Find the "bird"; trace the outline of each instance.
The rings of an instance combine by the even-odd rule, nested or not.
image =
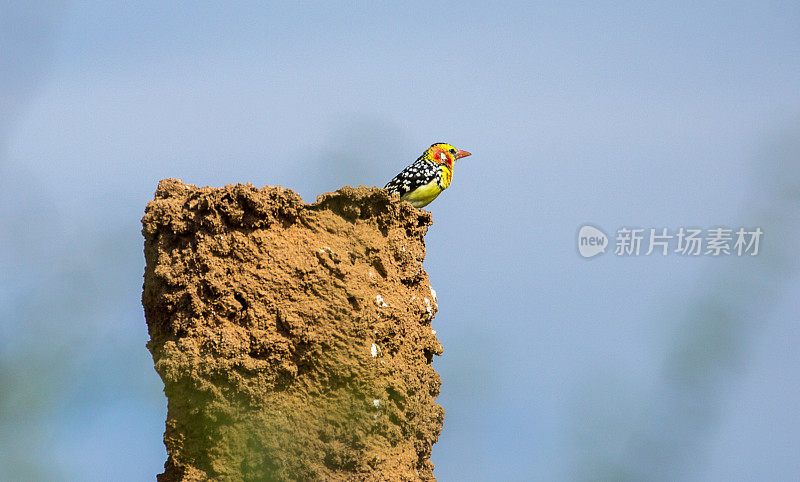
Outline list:
[[[458,159],[470,156],[470,152],[458,149],[447,143],[439,142],[431,145],[416,161],[405,168],[383,187],[390,193],[399,195],[401,199],[410,202],[414,207],[419,208],[427,206],[444,190],[449,186],[452,179],[454,162]]]

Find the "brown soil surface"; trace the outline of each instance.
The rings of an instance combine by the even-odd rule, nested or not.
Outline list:
[[[435,401],[441,382],[431,365],[432,357],[443,350],[430,326],[437,304],[422,264],[425,254],[424,236],[431,223],[430,214],[391,197],[378,188],[348,187],[320,196],[315,204],[304,204],[296,193],[280,187],[257,188],[239,184],[221,188],[197,187],[170,179],[161,181],[143,219],[146,263],[143,303],[151,340],[148,344],[168,399],[165,439],[168,457],[161,480],[431,480],[433,466],[428,458],[442,428],[444,411]]]

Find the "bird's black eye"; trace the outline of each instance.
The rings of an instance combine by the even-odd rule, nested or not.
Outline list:
[[[454,155],[456,154],[456,150],[453,148],[452,147],[449,151],[450,153]]]

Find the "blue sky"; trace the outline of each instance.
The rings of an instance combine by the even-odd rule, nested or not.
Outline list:
[[[8,394],[0,399],[0,478],[29,474],[64,480],[143,480],[162,470],[165,401],[149,355],[140,298],[143,261],[139,219],[160,178],[176,177],[193,184],[218,186],[238,182],[289,187],[311,202],[320,193],[345,185],[382,185],[434,141],[447,141],[474,154],[458,164],[452,186],[430,207],[435,222],[427,237],[426,267],[440,300],[435,326],[446,353],[434,363],[441,376],[445,427],[432,455],[439,480],[514,480],[649,476],[683,480],[790,479],[800,476],[795,449],[800,441],[797,309],[797,273],[791,248],[799,227],[797,204],[800,102],[800,9],[794,2],[572,3],[364,3],[285,2],[189,5],[165,2],[51,2],[0,8],[0,223],[0,271],[0,365]],[[620,227],[763,227],[762,254],[751,259],[601,256],[587,261],[577,254],[575,234],[587,222],[612,234]],[[110,462],[98,472],[98,456]]]

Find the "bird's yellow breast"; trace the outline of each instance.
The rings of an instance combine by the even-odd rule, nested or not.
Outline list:
[[[439,182],[442,190],[446,189],[449,185],[452,179],[452,169],[446,166],[443,166],[442,171],[441,178]]]
[[[420,208],[425,206],[434,200],[442,191],[435,179],[432,181],[409,192],[402,196],[401,199],[408,201],[415,207]]]

